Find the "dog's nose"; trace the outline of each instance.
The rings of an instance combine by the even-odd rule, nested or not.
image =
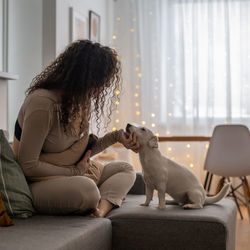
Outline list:
[[[133,126],[132,125],[128,123],[126,127],[126,132],[128,132],[129,134],[130,130],[129,132],[129,127]]]

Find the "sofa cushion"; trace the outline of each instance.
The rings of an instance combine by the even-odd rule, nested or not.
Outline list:
[[[35,211],[32,204],[32,196],[22,170],[18,163],[16,162],[15,157],[11,148],[2,130],[0,130],[0,190],[8,215],[12,217],[14,216],[24,218],[31,216]]]
[[[91,218],[84,216],[54,216],[36,215],[25,220],[19,219],[14,219],[15,226],[6,228],[0,228],[0,249],[11,250],[15,249],[22,250],[84,250],[111,250],[111,242],[112,232],[110,220],[99,218]]]
[[[200,250],[211,249],[215,250],[230,249],[234,249],[235,241],[235,234],[236,212],[235,203],[229,199],[225,199],[215,204],[206,206],[202,209],[186,210],[177,205],[167,205],[164,211],[157,209],[158,200],[154,196],[154,200],[149,207],[143,207],[138,204],[145,202],[145,196],[139,195],[128,195],[121,208],[113,210],[109,213],[108,217],[112,222],[112,245],[114,250],[121,250],[125,249],[136,250],[138,249],[143,250],[155,249],[159,250],[180,249]]]

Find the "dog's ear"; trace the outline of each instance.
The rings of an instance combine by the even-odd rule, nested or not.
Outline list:
[[[153,148],[158,148],[158,138],[155,136],[153,136],[153,138],[152,136],[148,142],[148,145]]]

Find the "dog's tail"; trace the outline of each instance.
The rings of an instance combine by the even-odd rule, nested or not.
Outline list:
[[[206,197],[204,204],[212,204],[217,202],[224,198],[227,194],[228,194],[231,183],[228,183],[224,185],[224,186],[218,194],[214,196],[210,197]]]

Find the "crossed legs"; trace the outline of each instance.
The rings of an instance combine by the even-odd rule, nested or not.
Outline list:
[[[119,207],[121,204],[123,199],[132,186],[135,180],[135,173],[132,166],[124,162],[112,162],[105,166],[99,183],[98,188],[94,181],[87,177],[83,176],[79,176],[65,177],[47,180],[46,181],[34,182],[29,185],[33,198],[33,203],[36,210],[41,213],[50,214],[68,214],[73,213],[80,214],[84,214],[89,211],[96,209],[96,216],[103,217],[115,206]]]
[[[99,217],[105,217],[108,212],[114,207],[118,207],[121,205],[122,201],[134,183],[136,176],[132,166],[125,162],[113,162],[104,166],[104,169],[100,180],[98,184],[99,189],[101,197],[97,211],[93,214]]]

